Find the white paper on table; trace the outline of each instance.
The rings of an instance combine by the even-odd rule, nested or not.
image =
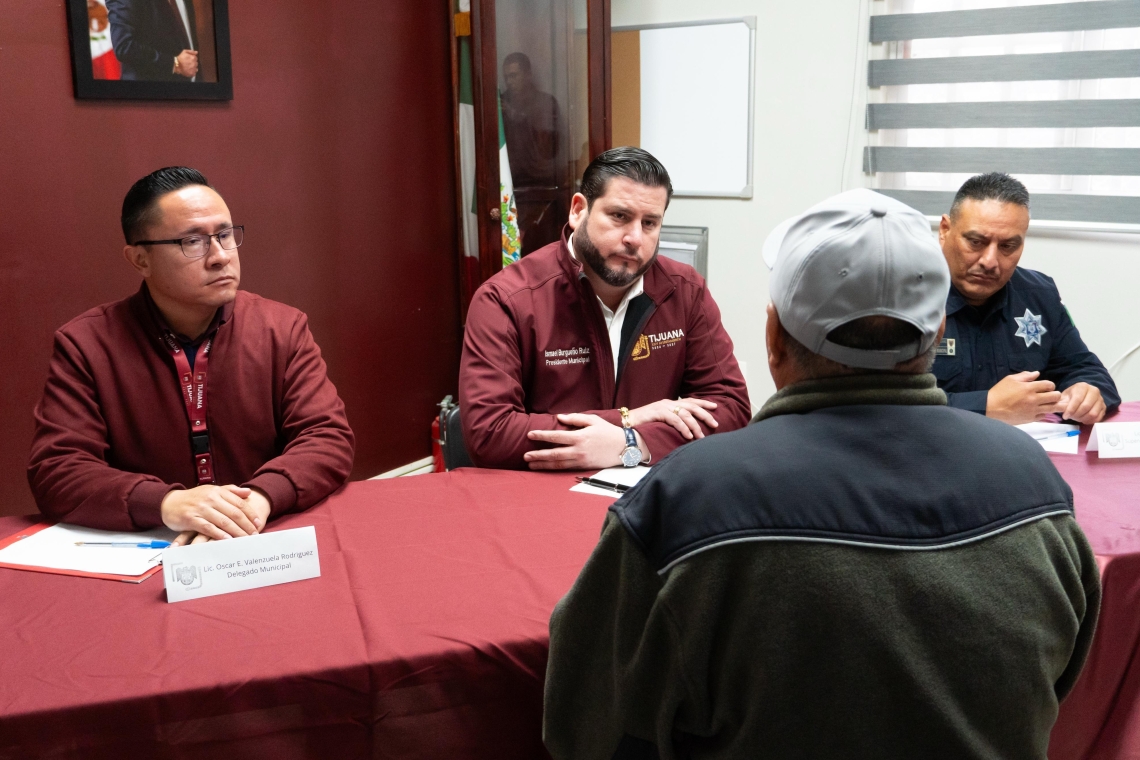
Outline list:
[[[1038,441],[1045,450],[1054,453],[1079,454],[1079,425],[1038,422],[1034,422],[1015,426]]]
[[[604,469],[589,477],[593,480],[599,480],[606,483],[631,487],[635,485],[650,471],[649,467],[640,465],[635,467],[629,468],[619,466]],[[616,498],[623,494],[614,490],[599,487],[584,483],[578,483],[570,489],[572,491]]]
[[[1140,422],[1107,422],[1094,425],[1086,450],[1091,451],[1098,451],[1099,458],[1125,458],[1140,457]]]
[[[132,576],[141,575],[161,563],[162,549],[127,547],[75,546],[75,542],[148,542],[154,540],[171,541],[178,535],[174,531],[162,528],[139,532],[118,532],[98,530],[60,523],[32,534],[0,550],[0,563],[93,573]]]

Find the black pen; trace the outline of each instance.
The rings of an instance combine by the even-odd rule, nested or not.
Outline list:
[[[626,485],[610,483],[588,477],[576,477],[577,482],[608,490],[612,490],[619,493],[623,493],[630,488]]]

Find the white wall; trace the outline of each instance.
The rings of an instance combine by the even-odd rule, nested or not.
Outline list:
[[[709,227],[709,283],[745,370],[753,405],[757,408],[775,390],[767,369],[764,342],[765,308],[768,302],[768,272],[759,255],[764,238],[776,224],[830,195],[869,183],[861,170],[866,96],[867,22],[869,0],[813,0],[811,4],[749,0],[612,0],[613,26],[750,16],[757,16],[754,198],[749,200],[675,199],[667,212],[665,223]],[[1108,365],[1140,340],[1140,315],[1135,305],[1140,301],[1140,235],[1031,232],[1022,264],[1053,275],[1086,342]],[[1140,357],[1135,357],[1116,375],[1124,400],[1140,399]]]

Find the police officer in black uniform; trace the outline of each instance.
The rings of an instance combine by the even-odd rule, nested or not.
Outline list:
[[[1063,304],[1053,279],[1041,273],[1018,267],[1029,222],[1029,193],[1021,182],[1003,173],[993,173],[972,177],[958,190],[949,214],[942,217],[938,237],[951,273],[952,286],[948,297],[946,329],[933,370],[939,385],[947,394],[950,405],[1016,424],[1036,421],[1052,413],[1082,424],[1094,424],[1119,405],[1120,398],[1111,376],[1096,355],[1089,351]]]

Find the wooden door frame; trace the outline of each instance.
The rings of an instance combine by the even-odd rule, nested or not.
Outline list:
[[[612,146],[611,29],[611,0],[587,0],[588,5],[587,14],[589,110],[589,148],[591,160]]]
[[[472,64],[475,128],[475,204],[479,243],[480,281],[485,281],[502,268],[502,235],[500,215],[499,131],[498,114],[498,71],[495,14],[495,0],[471,0]]]

